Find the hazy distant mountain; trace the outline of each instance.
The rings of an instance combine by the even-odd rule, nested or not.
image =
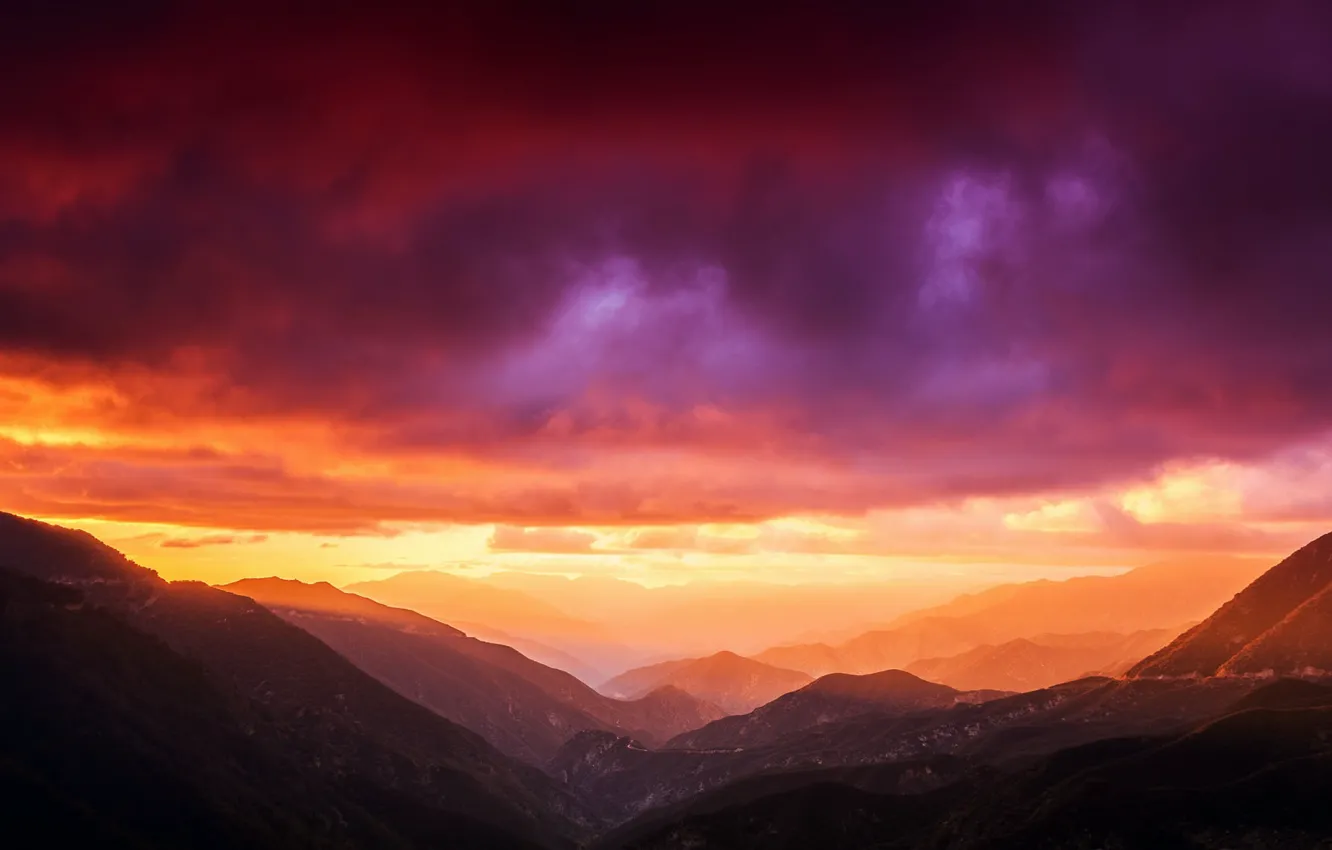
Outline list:
[[[1127,635],[1099,632],[1071,635],[1038,635],[1030,639],[1020,638],[997,645],[983,645],[954,656],[919,660],[907,666],[907,671],[923,678],[963,690],[990,689],[1009,691],[1028,691],[1091,675],[1119,675],[1144,658],[1159,649],[1185,629],[1184,628],[1147,630]]]
[[[958,701],[960,692],[953,688],[927,681],[903,671],[891,670],[869,675],[829,674],[797,690],[778,697],[746,714],[723,718],[694,731],[685,733],[671,740],[666,747],[689,749],[736,748],[768,745],[788,736],[815,726],[873,712],[901,712],[950,706]]]
[[[590,665],[571,654],[535,640],[511,634],[500,629],[469,621],[454,620],[451,624],[469,636],[485,641],[512,647],[531,659],[550,667],[570,673],[584,682],[589,684],[600,681],[604,676],[599,668]]]
[[[554,605],[524,591],[438,571],[414,571],[401,573],[385,579],[348,585],[345,590],[391,606],[413,610],[443,622],[477,624],[517,637],[545,644],[579,659],[585,667],[598,671],[596,677],[642,662],[644,651],[619,644],[603,625],[569,615]]]
[[[537,663],[511,648],[470,638],[456,629],[415,612],[391,607],[335,588],[327,583],[308,584],[275,578],[247,579],[225,586],[225,590],[255,599],[288,621],[314,634],[367,672],[405,696],[478,733],[505,752],[536,764],[544,763],[574,733],[588,729],[611,729],[655,744],[722,716],[721,710],[680,692],[656,691],[629,703],[601,695],[570,674]]]
[[[1048,633],[1129,632],[1169,628],[1206,617],[1263,570],[1259,561],[1219,557],[1214,559],[1165,562],[1139,568],[1118,576],[1094,576],[999,586],[976,594],[964,595],[944,605],[907,614],[882,629],[871,631],[838,645],[814,644],[775,647],[752,656],[767,663],[820,675],[829,672],[867,673],[885,669],[905,668],[917,661],[956,655],[983,645],[995,645]]]
[[[813,679],[806,674],[769,665],[726,651],[703,658],[670,661],[628,671],[604,683],[600,689],[605,694],[631,698],[663,686],[672,686],[718,706],[730,714],[744,713],[777,697],[808,684]]]
[[[755,581],[693,581],[680,585],[648,588],[630,581],[601,576],[566,577],[518,572],[501,572],[472,580],[498,587],[519,590],[544,601],[577,618],[602,625],[617,641],[647,648],[657,655],[698,656],[726,646],[744,655],[780,643],[807,640],[800,636],[813,633],[834,633],[850,637],[889,617],[946,600],[956,593],[942,580],[925,584],[883,581],[853,584],[774,584]]]
[[[439,571],[409,571],[378,580],[361,582],[347,586],[344,590],[390,605],[414,610],[445,622],[452,620],[474,621],[505,630],[514,629],[530,633],[548,634],[588,639],[605,637],[603,630],[593,623],[572,617],[553,605],[522,591],[492,586],[486,583]]]
[[[0,514],[0,563],[42,580],[69,586],[123,624],[121,628],[151,633],[206,674],[211,686],[242,706],[245,716],[257,718],[256,740],[269,740],[277,749],[272,757],[297,762],[315,781],[335,784],[376,820],[390,820],[419,832],[412,840],[437,841],[428,835],[466,834],[484,824],[495,841],[504,832],[508,844],[557,842],[575,830],[570,818],[590,823],[583,807],[571,793],[534,768],[503,755],[479,737],[390,690],[311,635],[287,623],[252,600],[193,582],[167,583],[91,538],[41,523]],[[167,753],[153,780],[168,783],[183,780],[170,772],[196,770],[192,758],[174,762]],[[133,695],[139,692],[135,676],[157,675],[158,663],[148,659],[142,672],[126,673],[120,685]],[[148,770],[153,756],[147,752],[118,771]],[[69,676],[87,677],[88,664],[71,659]],[[188,710],[186,703],[160,710]],[[20,628],[19,641],[32,639]]]
[[[1127,673],[1132,678],[1262,674],[1328,674],[1332,669],[1332,607],[1332,533],[1316,539],[1268,570],[1211,616]]]

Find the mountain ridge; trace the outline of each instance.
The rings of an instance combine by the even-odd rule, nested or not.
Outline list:
[[[1310,667],[1323,670],[1332,669],[1332,645],[1320,640],[1300,653],[1289,644],[1328,633],[1322,623],[1330,607],[1328,598],[1320,598],[1332,583],[1332,532],[1306,544],[1250,583],[1209,617],[1128,671],[1130,678],[1199,677],[1248,674],[1277,675]]]

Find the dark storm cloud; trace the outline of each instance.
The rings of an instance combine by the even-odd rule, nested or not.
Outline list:
[[[143,6],[115,15],[96,5],[58,21],[34,6],[5,35],[13,85],[0,100],[0,349],[21,369],[94,368],[116,383],[133,372],[135,416],[319,415],[377,427],[359,446],[376,452],[458,449],[577,469],[598,446],[640,445],[819,459],[886,483],[838,507],[1094,484],[1185,455],[1257,456],[1332,427],[1332,339],[1325,330],[1332,306],[1332,94],[1328,7],[1318,3],[1072,3],[646,4],[493,2],[371,12],[352,6]],[[156,391],[142,372],[194,379],[197,392]],[[832,505],[811,492],[791,506]]]

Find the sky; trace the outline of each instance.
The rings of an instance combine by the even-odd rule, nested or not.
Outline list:
[[[649,584],[725,578],[801,582],[1074,574],[1195,553],[1279,555],[1332,528],[1332,8],[1319,0],[1258,2],[548,3],[496,0],[426,4],[128,3],[14,3],[0,40],[0,509],[89,529],[165,575],[219,581],[269,573],[344,583],[418,566],[626,576]]]

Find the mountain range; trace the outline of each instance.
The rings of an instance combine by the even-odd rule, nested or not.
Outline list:
[[[758,776],[645,815],[608,836],[600,846],[625,850],[664,850],[687,847],[697,850],[766,850],[810,846],[840,850],[869,847],[897,850],[1089,850],[1093,848],[1253,848],[1257,850],[1311,850],[1325,846],[1332,829],[1332,812],[1324,798],[1332,773],[1332,687],[1287,702],[1288,691],[1278,682],[1276,695],[1257,692],[1223,710],[1218,718],[1189,725],[1174,733],[1101,740],[1066,748],[1013,769],[1000,770],[940,757],[851,769],[839,768]]]
[[[394,608],[322,583],[313,584],[270,578],[242,580],[222,587],[226,591],[252,598],[289,622],[309,632],[395,691],[478,733],[502,751],[535,764],[544,764],[573,733],[589,729],[614,730],[654,745],[723,716],[723,711],[669,686],[657,688],[629,702],[600,695],[571,674],[537,663],[510,647],[478,640],[414,611]]]
[[[639,700],[618,700],[506,647],[477,639],[446,623],[321,584],[257,578],[219,589],[195,582],[167,582],[85,534],[0,514],[0,676],[0,770],[13,827],[63,845],[122,847],[290,847],[636,848],[895,847],[903,850],[1009,848],[1312,848],[1325,846],[1332,824],[1322,796],[1332,776],[1332,678],[1327,672],[1332,535],[1315,540],[1257,578],[1211,614],[1120,676],[1095,675],[1019,692],[961,689],[900,670],[803,678],[764,702],[754,689],[778,681],[771,666],[727,652],[634,672],[630,686],[677,680],[751,706],[731,717],[670,685]],[[1117,664],[1169,634],[1144,630],[1126,638],[1101,631],[1037,633],[1028,642],[1042,649],[1101,652]],[[954,678],[986,664],[974,649],[930,664]]]
[[[449,836],[456,846],[491,847],[559,846],[570,842],[595,820],[571,792],[540,771],[500,753],[478,736],[383,686],[310,634],[287,623],[252,600],[194,582],[167,582],[84,534],[5,514],[0,515],[0,567],[5,573],[5,680],[32,682],[3,695],[7,789],[51,814],[67,811],[73,836],[127,846],[236,845],[250,842],[264,846],[361,844],[350,839],[359,832],[380,836],[386,846],[430,846]],[[142,795],[156,788],[175,788],[159,801]],[[104,804],[99,795],[107,788],[125,790]],[[291,789],[288,795],[271,793],[273,784]],[[183,798],[181,814],[169,804]],[[239,737],[252,746],[230,747]]]
[[[746,714],[722,718],[694,731],[675,736],[665,747],[675,749],[696,749],[746,748],[772,744],[794,734],[816,726],[866,714],[907,713],[923,709],[947,707],[960,702],[978,702],[1004,695],[998,692],[964,694],[956,689],[924,680],[903,671],[891,670],[869,675],[829,674],[797,690],[784,694]]]
[[[919,660],[906,666],[906,670],[923,678],[965,690],[989,689],[1011,691],[1028,691],[1091,675],[1117,676],[1148,655],[1162,647],[1185,629],[1184,628],[1144,630],[1127,635],[1111,632],[1095,632],[1066,635],[1045,634],[1027,638],[1019,638],[997,645],[983,645],[954,656]]]
[[[1251,559],[1217,558],[1156,563],[1115,576],[1086,576],[1064,580],[1002,585],[974,594],[963,595],[946,604],[906,614],[883,627],[834,645],[823,643],[778,646],[752,655],[758,661],[819,676],[831,672],[867,673],[908,666],[920,660],[953,656],[984,646],[996,646],[1017,639],[1035,640],[1041,635],[1110,632],[1126,636],[1139,631],[1178,628],[1183,623],[1200,621],[1263,571],[1262,563]]]

